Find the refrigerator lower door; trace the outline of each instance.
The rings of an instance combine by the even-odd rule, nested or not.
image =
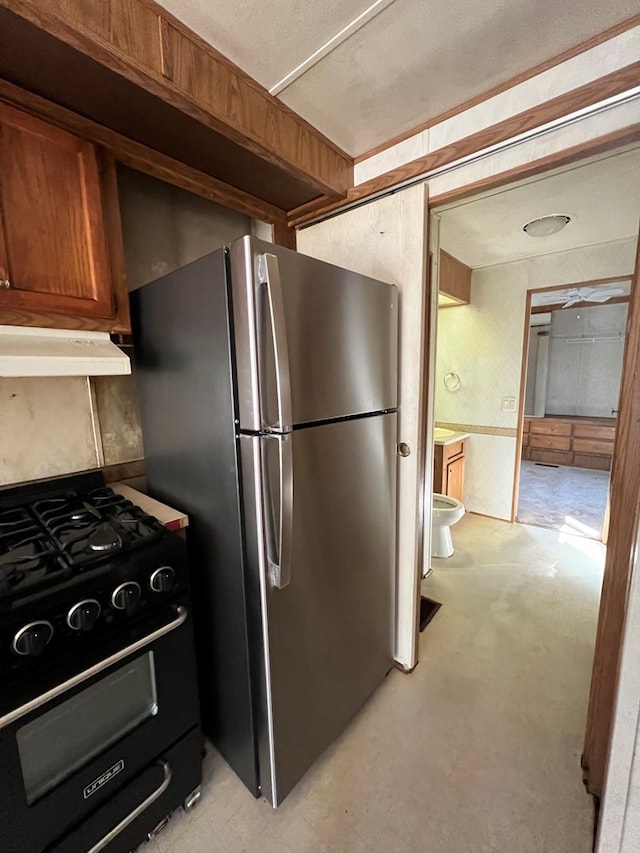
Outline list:
[[[249,580],[256,631],[263,638],[254,664],[258,672],[256,706],[261,794],[278,806],[326,747],[336,738],[391,668],[394,601],[396,413],[392,413],[297,430],[285,437],[290,444],[293,487],[291,492],[286,451],[283,455],[280,437],[242,436],[241,447]],[[286,585],[278,584],[279,575],[274,569],[283,554],[286,559]],[[280,519],[281,512],[291,513],[291,519]]]

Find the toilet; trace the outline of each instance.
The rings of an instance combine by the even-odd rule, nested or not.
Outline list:
[[[465,512],[463,503],[453,498],[434,492],[432,502],[431,557],[449,557],[454,554],[454,550],[451,536],[450,527],[461,519]]]

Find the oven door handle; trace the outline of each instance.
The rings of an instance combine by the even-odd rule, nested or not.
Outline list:
[[[186,621],[188,614],[187,608],[183,606],[178,606],[176,618],[167,624],[148,635],[127,646],[105,659],[61,683],[30,701],[0,717],[0,729],[4,728],[24,716],[35,710],[101,672],[155,641],[180,627]]]
[[[163,770],[163,780],[159,786],[141,803],[113,828],[99,841],[88,850],[87,853],[99,853],[128,826],[135,820],[166,791],[171,782],[172,776],[172,772],[170,766],[167,762],[162,761],[157,763]]]

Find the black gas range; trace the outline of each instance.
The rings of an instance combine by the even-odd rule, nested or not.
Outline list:
[[[155,832],[179,804],[193,805],[199,797],[201,744],[185,543],[142,510],[106,486],[99,471],[0,489],[0,765],[3,769],[3,788],[0,798],[3,851],[19,853],[127,853]]]

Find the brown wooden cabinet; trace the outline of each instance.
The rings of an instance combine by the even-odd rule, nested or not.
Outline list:
[[[436,444],[434,455],[434,480],[433,491],[463,501],[464,487],[465,441],[461,440],[450,444]]]
[[[610,419],[547,416],[543,418],[526,417],[524,421],[522,456],[525,460],[544,463],[605,470],[610,468],[615,436],[615,422]]]
[[[453,305],[469,304],[471,296],[471,278],[472,270],[460,261],[441,249],[440,254],[439,287],[440,297],[447,297],[444,301],[439,298],[439,307],[445,307]]]
[[[0,102],[0,323],[125,331],[129,329],[128,302],[124,278],[120,228],[113,165],[101,161],[94,145],[65,131]]]

